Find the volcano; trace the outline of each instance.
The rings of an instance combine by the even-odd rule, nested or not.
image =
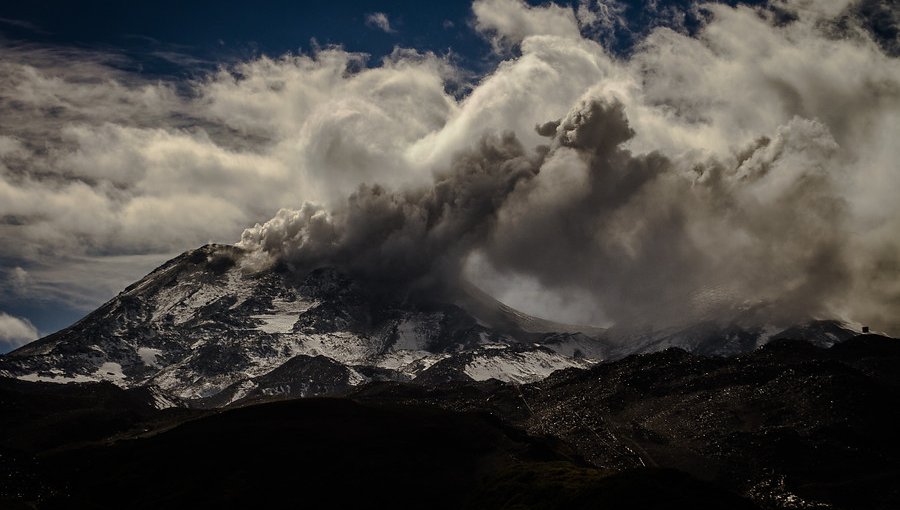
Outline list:
[[[530,316],[500,303],[471,284],[463,284],[453,293],[387,292],[329,266],[302,272],[277,263],[263,270],[249,270],[244,263],[247,253],[237,246],[207,245],[168,261],[74,325],[25,346],[0,358],[0,375],[26,380],[58,383],[108,381],[124,388],[149,387],[158,397],[158,405],[222,406],[252,397],[339,395],[369,381],[394,381],[427,384],[491,379],[522,384],[537,381],[560,369],[589,367],[601,361],[674,347],[705,355],[734,354],[753,350],[768,341],[787,335],[827,346],[855,335],[848,326],[834,321],[812,322],[785,330],[736,321],[708,321],[675,328],[645,330],[616,327],[609,329],[563,324]]]

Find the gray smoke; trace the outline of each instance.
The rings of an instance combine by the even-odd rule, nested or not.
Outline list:
[[[332,265],[373,281],[407,285],[426,283],[452,287],[460,281],[466,258],[480,253],[497,271],[529,275],[551,290],[579,289],[591,293],[606,315],[617,321],[647,320],[659,325],[682,319],[732,311],[745,306],[767,304],[784,322],[824,314],[849,277],[841,225],[845,209],[828,173],[818,165],[832,156],[837,146],[818,122],[798,120],[741,152],[731,165],[716,160],[678,162],[656,153],[634,155],[623,147],[634,135],[620,102],[595,100],[582,103],[561,120],[540,125],[537,132],[550,137],[550,145],[528,155],[512,134],[485,137],[476,149],[458,157],[448,171],[438,174],[431,188],[393,192],[378,186],[362,186],[342,207],[329,211],[309,203],[296,211],[282,210],[273,220],[245,231],[241,245],[303,270]]]
[[[309,202],[296,211],[282,209],[271,221],[244,231],[240,245],[261,251],[269,258],[285,262],[299,270],[309,270],[324,266],[335,266],[356,276],[393,286],[426,285],[445,286],[458,278],[462,263],[468,253],[487,242],[495,225],[497,213],[520,183],[526,182],[535,176],[540,166],[540,154],[528,155],[513,134],[485,137],[474,150],[457,158],[449,170],[437,175],[431,187],[404,191],[390,191],[378,185],[364,185],[349,197],[343,206],[331,212]]]
[[[816,165],[831,155],[836,147],[828,137],[814,138],[821,126],[803,120],[748,149],[730,165],[717,160],[676,162],[655,153],[635,155],[621,147],[633,135],[619,103],[590,102],[572,112],[558,125],[548,163],[573,151],[584,170],[576,186],[554,186],[552,179],[534,181],[510,198],[491,241],[482,250],[494,268],[533,275],[547,288],[582,288],[592,293],[604,311],[617,322],[641,320],[661,325],[680,319],[729,313],[750,306],[769,304],[785,321],[825,314],[829,301],[846,281],[845,246],[841,226],[844,208],[829,175]],[[777,190],[768,190],[772,180],[780,180]],[[788,183],[782,172],[795,172]],[[801,148],[791,146],[799,136]]]

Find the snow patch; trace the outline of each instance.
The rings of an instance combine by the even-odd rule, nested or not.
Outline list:
[[[235,297],[235,302],[230,308],[235,308],[247,300],[253,293],[254,289],[252,285],[247,285],[239,271],[233,270],[225,274],[224,281],[213,283],[202,283],[198,286],[193,280],[187,280],[172,287],[163,289],[157,294],[155,302],[156,306],[150,322],[157,322],[167,316],[171,316],[175,325],[183,324],[194,318],[198,310],[224,297]]]
[[[351,332],[339,331],[331,333],[320,333],[303,335],[298,338],[300,346],[298,354],[303,354],[311,356],[322,355],[346,365],[365,364],[378,352],[368,338],[361,337]]]
[[[438,312],[429,314],[419,315],[401,320],[396,327],[396,340],[391,348],[394,350],[402,350],[413,351],[422,350],[426,347],[428,342],[436,333],[440,331],[440,322],[443,318],[443,314]]]
[[[97,379],[85,375],[77,374],[73,376],[69,376],[54,374],[50,376],[41,375],[34,373],[17,376],[16,378],[21,380],[33,382],[47,382],[60,384],[75,383],[97,382]]]
[[[281,334],[290,333],[298,319],[298,315],[294,314],[277,314],[273,315],[254,315],[250,318],[261,320],[262,324],[254,328],[269,334]]]
[[[315,301],[308,301],[302,300],[288,301],[281,299],[276,299],[272,301],[273,311],[269,313],[249,316],[253,319],[261,320],[264,323],[254,328],[269,334],[284,334],[291,333],[294,325],[302,314],[319,303]]]
[[[142,348],[138,348],[137,353],[140,358],[145,365],[152,367],[159,368],[159,365],[157,361],[158,356],[163,352],[159,349],[144,347],[140,347]]]
[[[491,379],[522,384],[537,381],[545,378],[555,371],[568,368],[583,368],[591,364],[587,362],[564,357],[560,355],[539,350],[540,351],[514,352],[496,354],[482,355],[477,357],[466,365],[464,373],[476,381],[482,381]]]
[[[163,393],[160,389],[155,387],[151,387],[150,392],[153,399],[153,404],[156,409],[164,409],[176,407],[180,407],[179,403],[173,400]]]
[[[245,397],[247,394],[258,386],[256,382],[248,379],[239,383],[234,393],[225,405],[230,404]]]
[[[352,386],[357,386],[369,380],[364,376],[351,367],[347,367],[348,369],[348,384]]]
[[[106,380],[120,386],[124,386],[126,377],[120,364],[115,362],[105,362],[99,367],[94,375],[97,379]]]

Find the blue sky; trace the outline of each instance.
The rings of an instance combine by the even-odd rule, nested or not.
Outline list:
[[[310,51],[313,39],[320,45],[341,45],[349,51],[365,52],[376,57],[390,53],[397,46],[458,56],[463,67],[485,72],[496,61],[486,40],[471,27],[473,17],[471,2],[369,1],[200,1],[186,2],[164,1],[150,2],[82,1],[7,2],[0,9],[0,32],[7,38],[49,44],[90,47],[128,53],[138,59],[146,72],[197,72],[199,63],[185,59],[176,71],[171,62],[151,54],[179,54],[214,65],[261,54],[278,55],[288,52]],[[633,34],[622,31],[610,49],[625,53],[650,27],[678,25],[690,31],[700,26],[692,10],[695,3],[689,0],[656,0],[652,2],[621,2],[622,16]],[[367,19],[374,13],[383,13],[389,21],[392,32],[382,31]],[[728,0],[729,4],[760,4],[759,0],[736,1]],[[671,15],[675,11],[685,17],[674,24]],[[578,1],[557,3],[577,7]],[[532,5],[546,4],[531,0]]]
[[[286,52],[309,51],[313,38],[321,45],[342,45],[349,50],[366,52],[376,56],[388,53],[397,45],[441,52],[451,50],[476,61],[488,45],[466,26],[472,12],[467,2],[446,2],[428,3],[404,1],[390,2],[298,2],[276,1],[241,2],[234,1],[158,2],[63,1],[59,2],[25,2],[7,3],[0,11],[9,22],[3,27],[5,35],[48,43],[99,47],[138,53],[165,51],[217,62],[248,58],[260,54],[279,55]],[[367,16],[377,12],[385,13],[394,32],[387,33],[367,22]],[[168,70],[163,62],[144,62],[152,69]]]

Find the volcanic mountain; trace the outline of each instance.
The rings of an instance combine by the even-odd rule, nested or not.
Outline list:
[[[521,382],[539,379],[560,368],[588,366],[591,361],[568,355],[575,351],[592,353],[593,340],[570,327],[518,314],[472,289],[455,304],[379,294],[329,267],[302,274],[278,266],[251,273],[241,268],[243,250],[232,246],[208,245],[170,260],[71,327],[18,349],[0,360],[0,374],[33,381],[67,382],[110,381],[122,387],[153,386],[168,398],[198,401],[214,398],[221,405],[256,392],[294,394],[304,396],[338,392],[369,380],[411,381],[437,367],[449,377],[480,380],[490,378]],[[466,363],[445,363],[462,358]]]
[[[187,404],[204,407],[225,405],[242,399],[270,395],[316,396],[342,394],[369,380],[432,383],[494,379],[522,384],[539,380],[557,370],[571,367],[586,368],[600,361],[677,346],[700,354],[732,354],[750,351],[772,339],[788,335],[828,346],[856,334],[845,325],[831,321],[814,322],[786,330],[731,321],[706,321],[663,330],[609,329],[567,325],[528,316],[504,305],[469,284],[453,295],[438,298],[404,293],[385,293],[328,266],[303,273],[278,264],[263,270],[246,270],[244,249],[226,245],[207,245],[170,260],[74,325],[0,357],[0,375],[29,381],[64,382],[108,381],[124,388],[148,387],[161,407]]]
[[[469,284],[455,293],[389,292],[328,266],[304,272],[280,265],[250,271],[247,252],[234,246],[208,245],[167,262],[73,326],[0,357],[0,506],[18,508],[145,508],[263,504],[285,506],[332,497],[337,508],[371,504],[403,508],[501,508],[897,508],[896,482],[900,457],[892,426],[897,421],[898,383],[894,368],[900,356],[896,339],[855,334],[850,326],[836,321],[812,321],[787,328],[766,325],[757,309],[661,329],[619,326],[603,329],[554,323],[514,311]],[[399,480],[408,488],[384,491]]]

